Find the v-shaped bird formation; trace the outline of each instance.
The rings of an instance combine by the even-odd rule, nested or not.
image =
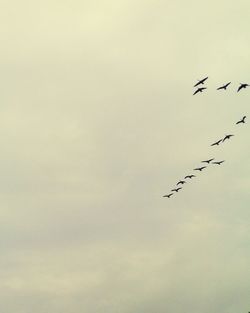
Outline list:
[[[182,190],[184,184],[196,177],[196,175],[192,174],[190,174],[185,176],[177,182],[175,187],[167,194],[163,195],[163,197],[170,198],[181,190]],[[199,173],[207,169],[208,166],[221,165],[226,161],[224,160],[217,160],[214,158],[208,158],[210,159],[200,161],[200,165],[193,169],[197,173]],[[234,136],[234,134],[225,134],[222,138],[218,139],[211,144],[209,145],[213,147],[218,146],[223,144]],[[193,94],[194,96],[198,93],[201,93],[208,88],[204,87],[200,87],[200,85],[205,85],[203,84],[207,81],[208,77],[206,77],[201,80],[200,80],[193,86],[198,88],[196,90]],[[229,82],[217,88],[217,90],[227,90],[227,89],[231,83],[232,82]],[[246,116],[243,116],[242,118],[235,123],[235,125],[245,124],[246,122]],[[250,86],[249,84],[245,83],[241,83],[237,90],[237,92],[249,86]]]

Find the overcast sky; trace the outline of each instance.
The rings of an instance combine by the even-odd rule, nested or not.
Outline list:
[[[0,264],[0,308],[3,313],[153,313],[181,313],[185,312],[220,313],[244,313],[250,311],[250,190],[250,120],[244,125],[234,125],[244,115],[250,116],[250,88],[236,93],[239,83],[250,83],[250,0],[227,1],[169,0],[52,0],[34,1],[2,0],[0,14],[1,61],[0,152],[0,222],[1,253]],[[162,197],[204,160],[212,157],[227,161],[220,166],[210,166],[170,199]],[[203,94],[192,95],[197,80],[208,76],[207,89]],[[236,135],[219,147],[210,147],[211,143],[229,133]],[[232,81],[227,91],[216,91],[217,86]]]

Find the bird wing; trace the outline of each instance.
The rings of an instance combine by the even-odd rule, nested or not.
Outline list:
[[[202,78],[201,83],[203,83],[209,78],[207,77],[203,79]]]
[[[199,87],[193,94],[194,95],[199,92],[200,92],[200,91]]]
[[[222,139],[218,141],[217,141],[210,146],[218,145],[222,140]]]
[[[243,85],[240,85],[238,88],[237,92],[239,92],[243,87]]]

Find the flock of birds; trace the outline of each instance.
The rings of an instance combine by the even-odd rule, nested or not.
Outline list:
[[[196,177],[193,173],[189,175],[185,176],[184,179],[179,180],[176,184],[176,187],[172,189],[170,193],[164,195],[163,197],[167,197],[168,198],[172,197],[175,193],[177,193],[181,190],[183,185],[193,178]],[[202,165],[202,166],[193,169],[193,171],[201,172],[202,171],[207,168],[207,166],[211,164],[216,165],[220,165],[226,161],[224,160],[215,160],[215,158],[209,158],[211,159],[201,161]],[[228,140],[235,135],[231,134],[227,134],[222,138],[212,143],[211,146],[218,146]],[[194,87],[196,87],[204,83],[208,78],[209,77],[207,77],[195,83]],[[240,120],[236,122],[236,125],[243,124],[245,124],[246,116],[243,116]],[[240,84],[237,91],[238,92],[242,89],[247,87],[250,86],[249,84],[243,83],[245,84]],[[199,92],[203,92],[203,90],[208,89],[205,87],[198,87],[198,89],[194,92],[193,96]],[[222,89],[226,90],[227,88],[231,83],[232,82],[230,82],[216,89],[218,90],[222,90]]]
[[[207,87],[198,87],[200,85],[203,85],[204,83],[208,78],[209,77],[205,77],[205,78],[197,82],[194,86],[195,88],[196,86],[197,88],[193,94],[194,95],[198,93],[200,93],[207,89]],[[249,84],[245,83],[241,83],[237,90],[238,93],[240,90],[250,86]],[[227,88],[231,83],[232,82],[228,82],[228,83],[224,85],[217,88],[217,90],[226,90]]]

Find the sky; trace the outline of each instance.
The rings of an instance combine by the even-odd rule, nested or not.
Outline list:
[[[2,0],[0,14],[1,61],[0,152],[0,229],[1,247],[0,270],[0,309],[6,313],[78,313],[82,312],[137,313],[167,312],[242,313],[250,311],[250,215],[249,211],[250,195],[250,147],[248,122],[250,90],[236,91],[240,83],[250,83],[249,69],[250,65],[249,50],[250,4],[248,0],[229,1],[109,0],[104,1],[76,0],[10,1]],[[191,174],[201,161],[210,158],[227,161],[220,166],[211,166],[185,185],[181,191],[170,199],[163,198],[184,176]],[[208,75],[207,89],[204,93],[193,96],[193,84]],[[211,143],[229,133],[236,135],[219,147],[210,147]],[[232,82],[227,91],[220,92],[215,89],[228,81]],[[234,125],[245,114],[247,118],[245,125]]]

